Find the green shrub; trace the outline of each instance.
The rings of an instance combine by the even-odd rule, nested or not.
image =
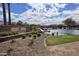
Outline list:
[[[8,36],[8,33],[6,32],[0,32],[0,36]]]
[[[31,33],[32,35],[37,33],[34,32]]]
[[[26,36],[29,36],[29,33],[26,33]]]
[[[40,37],[42,35],[39,33],[37,33],[37,36]]]
[[[8,32],[0,32],[0,36],[4,36],[13,35],[18,34],[18,32],[12,32],[6,31]]]
[[[33,39],[36,39],[36,35],[35,36],[34,34]]]
[[[22,39],[25,39],[27,37],[24,35],[22,35]]]
[[[13,32],[7,32],[8,35],[13,35]]]
[[[54,36],[54,33],[52,33],[52,36]]]
[[[30,37],[33,35],[29,34],[29,38]]]
[[[14,36],[15,35],[19,33],[18,32],[12,32]]]

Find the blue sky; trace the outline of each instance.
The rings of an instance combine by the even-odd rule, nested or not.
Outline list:
[[[47,24],[45,25],[52,24],[58,24],[62,23],[62,21],[70,17],[71,17],[76,21],[78,22],[79,20],[78,16],[79,18],[79,4],[71,3],[52,3],[54,4],[48,3],[43,3],[45,4],[41,3],[12,3],[11,6],[11,13],[12,21],[16,21],[20,20],[24,22],[32,23],[37,24]],[[3,20],[2,15],[2,8],[0,5],[0,20]],[[7,3],[6,5],[6,12],[7,10]],[[7,14],[7,18],[8,20],[8,16]]]
[[[11,12],[18,13],[20,14],[21,13],[30,9],[32,9],[32,5],[31,7],[28,3],[23,4],[25,3],[18,3],[16,4],[11,4]],[[64,7],[66,8],[59,8],[59,12],[62,12],[64,10],[73,10],[77,8],[78,6],[79,8],[79,4],[71,3],[68,4]],[[49,4],[47,4],[46,7],[48,9],[53,7]]]

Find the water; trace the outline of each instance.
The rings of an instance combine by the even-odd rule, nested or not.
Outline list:
[[[75,35],[79,35],[79,30],[73,30],[61,29],[56,29],[54,30],[46,30],[48,31],[44,33],[49,34],[55,33],[54,34],[54,36],[55,34],[56,36],[58,31],[58,35]]]

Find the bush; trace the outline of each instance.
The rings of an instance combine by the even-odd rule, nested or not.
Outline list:
[[[29,34],[29,38],[30,37],[33,35]]]
[[[36,35],[35,36],[34,34],[33,39],[36,39]]]
[[[34,42],[34,40],[30,40],[32,41],[28,44],[28,46],[32,46]]]
[[[18,34],[18,32],[13,32],[12,31],[13,35]]]
[[[32,35],[37,33],[34,32],[31,33]]]
[[[52,36],[54,36],[54,33],[52,33]]]
[[[6,32],[0,32],[0,36],[7,36],[10,35]]]
[[[27,37],[24,35],[22,35],[22,39],[25,39]]]
[[[16,40],[11,40],[12,41],[9,43],[14,43],[15,41]]]
[[[42,35],[39,33],[37,33],[37,36],[40,37]]]
[[[13,35],[13,32],[8,32],[7,31],[8,35]]]
[[[4,36],[13,35],[18,34],[18,32],[0,32],[0,36]]]
[[[29,36],[29,33],[26,33],[26,36]]]

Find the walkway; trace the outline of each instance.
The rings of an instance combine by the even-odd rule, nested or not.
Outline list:
[[[13,50],[10,52],[10,55],[14,56],[18,56],[16,55],[21,56],[55,56],[53,55],[57,56],[56,55],[60,56],[65,55],[67,56],[72,55],[70,56],[74,55],[78,55],[79,57],[79,42],[76,42],[64,44],[54,46],[50,46],[46,47],[44,45],[44,37],[45,39],[47,35],[42,34],[41,37],[39,37],[35,40],[33,45],[31,46],[33,47],[28,46],[29,42],[30,44],[31,38],[30,37],[26,37],[26,39],[19,38],[14,40],[16,42],[12,43],[11,44],[11,40],[0,43],[0,56],[2,52],[3,53],[6,53],[9,48],[10,50],[10,46]]]
[[[49,50],[51,56],[52,55],[64,56],[62,55],[67,56],[79,56],[79,40],[78,42],[74,42],[70,43],[62,44],[54,46],[50,46],[46,48]]]

